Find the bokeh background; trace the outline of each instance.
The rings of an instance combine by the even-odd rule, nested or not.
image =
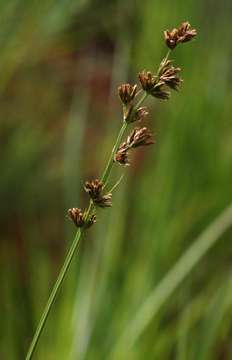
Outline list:
[[[183,360],[232,359],[232,258],[231,235],[232,211],[229,207],[232,200],[232,152],[231,141],[232,79],[231,66],[232,46],[231,37],[232,4],[230,0],[140,1],[124,0],[14,0],[8,1],[0,0],[0,86],[1,104],[0,131],[1,145],[0,208],[1,220],[0,265],[1,311],[0,334],[0,359],[5,360],[23,359],[44,306],[75,233],[74,225],[65,217],[68,207],[85,207],[87,199],[82,190],[84,180],[100,176],[121,123],[121,110],[117,95],[117,87],[123,82],[136,80],[138,71],[156,69],[166,50],[162,32],[188,20],[198,31],[198,39],[175,49],[172,57],[182,69],[183,88],[167,102],[151,99],[147,103],[151,110],[147,122],[156,135],[156,145],[134,153],[131,167],[126,169],[119,166],[114,169],[111,184],[124,172],[124,179],[114,194],[112,210],[98,212],[98,223],[86,234],[49,318],[35,354],[35,359],[51,360],[76,359],[112,360],[171,359]]]

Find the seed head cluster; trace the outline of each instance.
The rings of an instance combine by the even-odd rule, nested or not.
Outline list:
[[[112,205],[111,198],[112,200],[112,194],[110,193],[103,195],[102,192],[103,188],[103,184],[100,180],[96,179],[91,181],[86,181],[85,184],[84,188],[85,190],[89,195],[95,205],[100,207],[103,208],[107,207],[111,207]]]
[[[195,29],[191,29],[191,26],[189,22],[183,22],[180,26],[179,28],[175,28],[170,31],[168,30],[164,31],[164,37],[167,45],[171,50],[175,48],[179,43],[184,43],[189,41],[197,35],[197,31]]]
[[[178,67],[175,67],[171,65],[171,60],[167,60],[165,59],[161,64],[161,66],[159,72],[159,76],[160,82],[166,85],[171,89],[176,90],[178,90],[183,80],[179,77],[179,72],[182,70]]]
[[[137,85],[131,86],[133,85],[126,83],[128,84],[123,84],[119,86],[118,91],[119,96],[123,104],[128,105],[134,98],[136,94],[137,89]]]
[[[118,95],[122,105],[124,128],[135,122],[140,123],[147,117],[148,113],[147,107],[141,106],[146,97],[149,96],[163,100],[169,100],[172,90],[179,90],[182,80],[180,76],[181,68],[174,66],[172,60],[169,59],[170,52],[179,44],[191,41],[197,35],[197,31],[191,28],[189,22],[184,22],[177,28],[164,31],[164,40],[169,50],[167,56],[162,60],[156,73],[145,70],[139,72],[138,77],[140,85],[139,91],[137,84],[132,85],[128,83],[123,84],[118,87]],[[115,162],[124,165],[130,165],[129,152],[133,149],[154,144],[154,138],[151,131],[145,126],[140,127],[136,126],[122,143],[118,146],[114,146],[110,159],[105,172],[103,176],[103,182],[98,179],[86,181],[84,187],[85,192],[89,195],[90,201],[88,210],[83,211],[78,208],[72,208],[68,210],[68,216],[78,228],[88,228],[96,222],[95,207],[107,208],[112,206],[112,195],[111,191],[104,191],[111,168]],[[135,103],[140,94],[140,99]],[[121,143],[117,140],[116,144]]]
[[[130,163],[129,161],[128,150],[122,146],[121,145],[115,154],[114,157],[114,161],[119,163],[119,164],[128,166]]]
[[[68,215],[70,218],[78,228],[88,228],[93,225],[96,221],[96,216],[97,215],[93,214],[86,219],[85,216],[85,214],[83,214],[82,210],[78,208],[72,208],[68,210]]]
[[[164,100],[168,100],[170,97],[170,93],[167,89],[167,87],[174,90],[178,90],[182,80],[179,76],[179,72],[182,70],[178,67],[171,66],[171,60],[167,60],[166,58],[161,62],[159,70],[157,75],[153,75],[151,72],[144,70],[139,74],[139,79],[143,90],[154,97]]]
[[[142,128],[138,128],[136,127],[129,135],[126,140],[126,141],[121,144],[116,153],[113,160],[118,162],[122,165],[129,165],[129,158],[128,153],[130,149],[136,148],[141,146],[145,146],[149,145],[154,144],[154,141],[153,136],[151,132],[148,128],[144,127]]]

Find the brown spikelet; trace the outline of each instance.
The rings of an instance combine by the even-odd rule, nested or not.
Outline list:
[[[189,41],[197,35],[197,33],[196,29],[191,29],[191,26],[189,22],[183,22],[178,29],[175,28],[170,31],[168,30],[164,31],[164,35],[165,41],[167,45],[170,49],[174,49],[179,43],[184,43]]]
[[[122,147],[122,148],[120,147],[114,156],[114,161],[126,166],[130,165],[128,154],[128,150],[127,149]]]
[[[179,72],[182,70],[178,67],[175,67],[171,65],[171,60],[164,59],[161,63],[159,71],[159,77],[160,81],[165,83],[167,86],[171,88],[171,89],[178,90],[178,89],[180,85],[183,80],[179,77]]]
[[[144,91],[149,92],[153,89],[156,83],[156,79],[152,74],[150,71],[142,70],[144,71],[140,72],[138,76],[142,87]]]
[[[85,222],[82,210],[78,208],[72,208],[68,210],[68,215],[71,220],[73,220],[74,224],[78,227],[83,227],[85,224]]]
[[[103,208],[112,206],[112,201],[111,203],[112,195],[113,194],[107,193],[109,194],[102,195],[103,184],[100,180],[96,179],[91,181],[86,181],[85,184],[84,188],[85,190],[89,195],[92,200],[93,200],[94,204],[98,206]]]
[[[123,84],[118,87],[118,93],[121,100],[124,105],[128,105],[134,98],[137,90],[137,85],[133,85],[126,83],[128,84]]]
[[[135,128],[128,137],[126,142],[128,147],[128,149],[133,148],[135,148],[141,146],[145,146],[149,145],[154,144],[154,141],[153,136],[151,132],[148,128],[144,127],[142,128]]]
[[[170,97],[170,93],[163,88],[163,85],[165,85],[165,82],[160,80],[158,76],[154,76],[151,72],[143,70],[143,71],[138,74],[141,85],[143,89],[144,90],[151,95],[157,98],[165,100],[169,98]]]

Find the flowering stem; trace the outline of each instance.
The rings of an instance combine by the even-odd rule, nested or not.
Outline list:
[[[55,301],[57,294],[60,289],[72,261],[75,251],[77,250],[84,227],[82,229],[78,229],[76,233],[75,237],[67,254],[57,279],[48,300],[36,330],[28,351],[26,356],[26,360],[30,360],[33,355],[44,327],[46,323],[48,316]],[[184,22],[176,34],[176,29],[170,32],[168,31],[165,32],[165,39],[168,47],[172,49],[180,42],[185,42],[196,36],[196,29],[191,30],[189,22]],[[108,161],[102,176],[101,181],[104,187],[110,175],[114,162],[114,157],[120,145],[120,143],[130,121],[127,118],[128,122],[124,120]],[[89,205],[84,214],[84,223],[89,220],[89,216],[94,208],[94,204],[93,200],[90,200]],[[148,92],[145,91],[133,109],[132,114],[134,115],[148,95]],[[129,91],[130,97],[134,98],[137,86],[132,87],[127,83],[124,89],[128,88],[133,90]],[[150,133],[147,133],[149,141],[148,139],[143,140],[143,145],[147,145],[151,144],[150,137]],[[170,49],[163,61],[166,62],[170,53]],[[163,92],[163,99],[167,98],[167,93]],[[127,101],[123,101],[121,97],[123,105],[128,104]],[[161,67],[159,67],[157,75],[158,77]],[[141,133],[144,129],[148,129],[144,128],[139,130],[141,135]],[[174,84],[174,89],[178,84],[178,82]],[[177,38],[179,33],[181,33],[181,37]],[[119,184],[116,183],[112,190]],[[139,95],[142,89],[136,94]],[[128,94],[126,94],[125,98],[127,98]],[[153,81],[153,78],[149,79]],[[180,82],[180,79],[176,79]],[[76,209],[80,212],[80,209]]]
[[[47,320],[49,314],[56,298],[57,294],[60,289],[64,279],[66,275],[72,260],[75,252],[77,250],[83,230],[78,229],[74,239],[66,257],[57,279],[50,295],[42,315],[33,338],[26,356],[26,360],[30,360],[32,357],[42,332]],[[110,157],[103,173],[101,181],[105,184],[109,178],[114,162],[114,156],[119,146],[123,136],[127,128],[128,123],[124,121],[112,150]],[[85,216],[86,220],[88,218],[94,206],[93,202],[91,199],[87,210]],[[148,96],[145,92],[136,105],[134,110],[137,110],[142,103],[146,98]]]
[[[44,327],[49,314],[58,292],[62,284],[70,265],[73,258],[74,254],[78,247],[82,232],[79,228],[78,230],[72,244],[65,259],[57,279],[51,293],[44,310],[31,343],[28,351],[26,356],[26,360],[30,360],[32,357]],[[107,181],[111,171],[113,164],[113,160],[114,154],[118,147],[128,124],[124,122],[119,132],[116,142],[114,146],[110,157],[102,177],[103,182]],[[93,207],[93,203],[94,202],[90,201],[86,216],[87,218],[90,213]]]
[[[106,167],[103,174],[101,181],[102,181],[104,185],[108,179],[109,176],[114,163],[114,156],[116,151],[119,146],[123,136],[127,128],[128,124],[125,120],[120,130],[116,141],[111,153],[111,155],[109,159]],[[137,110],[144,101],[148,95],[146,92],[145,92],[135,106],[134,110]]]

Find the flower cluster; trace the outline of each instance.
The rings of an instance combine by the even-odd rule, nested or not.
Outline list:
[[[165,90],[163,85],[166,84],[162,81],[160,81],[159,77],[154,75],[149,71],[143,70],[144,71],[140,72],[138,76],[142,87],[144,91],[145,91],[149,94],[157,98],[165,100],[170,98],[170,94],[169,92]]]
[[[68,210],[68,215],[71,220],[73,220],[74,224],[79,228],[88,228],[93,225],[96,221],[96,216],[97,215],[93,214],[89,217],[86,219],[85,213],[83,213],[81,209],[77,208],[72,208]]]
[[[164,32],[164,37],[166,44],[169,49],[167,56],[162,60],[156,73],[144,70],[139,73],[138,77],[141,87],[138,91],[138,84],[132,85],[128,83],[123,84],[118,87],[118,95],[122,105],[124,123],[113,151],[101,181],[97,179],[85,182],[84,190],[90,196],[90,202],[88,210],[83,211],[78,208],[72,208],[68,210],[68,214],[78,228],[88,228],[96,222],[96,216],[94,212],[96,207],[105,208],[112,206],[112,193],[103,191],[109,176],[109,174],[114,163],[118,163],[122,165],[129,165],[129,153],[132,149],[153,144],[154,140],[152,133],[147,127],[135,127],[127,137],[125,141],[120,144],[122,134],[126,127],[132,123],[143,121],[148,114],[148,107],[141,106],[146,97],[149,96],[163,100],[169,100],[171,90],[179,90],[182,80],[180,76],[181,67],[175,67],[169,58],[170,50],[173,50],[178,44],[187,42],[193,39],[197,34],[196,30],[191,28],[189,22],[183,22],[179,27]],[[138,97],[141,98],[135,103]]]
[[[149,129],[145,127],[141,128],[136,127],[130,134],[125,142],[122,143],[115,154],[114,159],[116,161],[123,165],[129,165],[129,161],[128,152],[130,149],[135,148],[142,146],[146,146],[149,145],[154,144],[154,141],[153,136]]]
[[[95,205],[100,207],[103,208],[107,207],[111,207],[112,205],[111,198],[112,200],[112,194],[110,193],[103,195],[102,196],[103,184],[100,180],[96,179],[94,180],[85,182],[85,186],[84,188],[85,190],[89,195]]]
[[[133,85],[126,83],[128,84],[123,84],[118,87],[118,94],[123,106],[123,117],[125,122],[130,123],[136,121],[142,121],[148,113],[145,107],[141,107],[137,109],[134,109],[133,101],[136,95],[137,87],[137,85]]]
[[[191,26],[189,22],[183,22],[179,28],[175,28],[170,31],[168,30],[164,31],[164,35],[167,46],[172,50],[173,49],[180,43],[184,43],[190,41],[194,37],[197,35],[197,31],[195,29],[191,29]]]
[[[171,89],[178,90],[182,80],[179,76],[179,72],[182,70],[178,67],[171,66],[172,61],[165,58],[161,63],[159,69],[158,74],[154,75],[150,72],[145,71],[145,70],[139,73],[139,79],[143,90],[154,97],[165,100],[169,99],[171,93],[167,89],[168,86]]]
[[[170,88],[174,90],[178,90],[180,85],[183,80],[178,75],[181,70],[179,67],[175,67],[171,65],[173,61],[165,59],[161,62],[161,65],[159,71],[159,78],[160,82],[166,85]]]
[[[169,89],[174,90],[178,90],[182,81],[179,75],[180,71],[180,67],[174,67],[169,59],[170,50],[164,58],[155,74],[149,71],[141,71],[138,76],[142,88],[137,93],[137,85],[123,84],[118,88],[118,94],[122,104],[123,114],[123,122],[116,141],[105,169],[101,181],[97,179],[85,182],[84,188],[90,198],[88,209],[83,211],[79,208],[74,207],[68,210],[68,215],[75,225],[81,231],[78,231],[67,255],[56,282],[54,286],[34,336],[26,357],[28,359],[32,357],[38,340],[58,291],[67,272],[75,251],[79,243],[81,232],[94,224],[96,221],[95,207],[106,208],[111,206],[112,192],[118,185],[120,181],[116,182],[110,192],[103,193],[111,172],[113,166],[115,162],[125,165],[129,165],[128,152],[132,149],[153,144],[154,142],[152,134],[147,127],[135,128],[121,145],[119,145],[127,128],[131,123],[142,121],[148,114],[147,108],[141,106],[144,101],[149,95],[164,100],[169,99],[170,95]],[[167,47],[172,50],[180,43],[184,43],[189,41],[197,35],[196,29],[191,29],[189,22],[184,22],[178,29],[168,30],[164,32],[165,40]],[[135,105],[134,102],[139,96],[139,99]]]
[[[94,205],[102,208],[111,207],[112,205],[111,198],[112,200],[112,194],[108,193],[104,195],[102,193],[103,188],[103,184],[100,180],[96,179],[95,180],[87,181],[85,183],[84,190],[87,192],[91,199]],[[79,228],[88,228],[96,222],[96,214],[93,214],[89,216],[87,212],[82,213],[84,212],[80,209],[78,208],[72,208],[68,210],[68,215],[71,220],[73,220],[74,224]]]
[[[119,96],[123,104],[126,105],[130,104],[134,98],[136,94],[137,89],[137,85],[131,86],[133,85],[126,83],[128,84],[121,84],[123,85],[119,86],[118,91]]]

